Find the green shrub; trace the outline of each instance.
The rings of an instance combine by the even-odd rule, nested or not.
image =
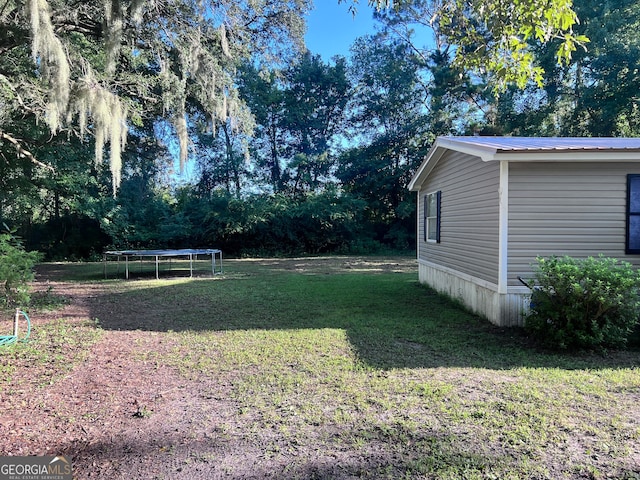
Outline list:
[[[537,257],[537,268],[535,274],[535,287],[532,294],[530,311],[526,318],[526,329],[548,346],[565,350],[574,349],[594,349],[616,348],[624,346],[638,321],[640,310],[639,290],[640,286],[640,276],[629,263],[603,257],[580,259],[553,256],[549,258]]]
[[[39,252],[26,252],[23,247],[19,239],[10,232],[0,233],[0,285],[4,286],[0,290],[0,308],[5,308],[26,307],[30,299],[30,292],[28,282],[32,280],[34,276],[33,269],[40,256]]]

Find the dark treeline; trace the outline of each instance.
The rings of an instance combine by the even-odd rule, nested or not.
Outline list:
[[[108,248],[152,248],[221,247],[227,255],[278,255],[404,251],[415,249],[415,198],[405,187],[437,135],[637,136],[640,132],[640,114],[637,96],[640,85],[640,41],[636,35],[640,6],[630,0],[609,4],[588,0],[574,6],[582,22],[576,28],[591,39],[587,49],[575,52],[569,65],[557,66],[553,41],[538,48],[546,73],[544,87],[512,88],[497,96],[485,80],[453,65],[452,47],[436,35],[428,47],[418,46],[397,33],[408,32],[416,20],[409,11],[380,15],[380,33],[355,41],[348,58],[337,57],[328,62],[310,52],[299,55],[284,68],[258,68],[254,62],[244,62],[235,69],[238,104],[249,107],[210,119],[195,100],[184,105],[189,114],[189,182],[180,181],[173,170],[178,150],[175,128],[157,115],[142,116],[130,125],[126,148],[122,153],[122,182],[114,196],[110,166],[93,163],[94,144],[63,133],[53,136],[29,114],[12,118],[12,130],[35,140],[30,151],[42,162],[52,166],[54,171],[38,166],[7,142],[0,143],[0,221],[17,231],[29,249],[41,250],[48,259],[88,259]]]

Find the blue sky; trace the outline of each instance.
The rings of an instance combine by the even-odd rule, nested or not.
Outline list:
[[[355,18],[348,10],[350,2],[338,4],[338,0],[314,0],[315,6],[307,18],[307,33],[305,37],[307,47],[313,54],[320,54],[326,63],[335,55],[349,56],[349,50],[355,39],[363,35],[375,33],[374,26],[376,22],[372,18],[373,9],[367,5],[367,0],[360,0]],[[194,180],[194,162],[190,161],[186,167],[184,172],[177,177],[181,180]],[[180,169],[176,166],[176,173]]]
[[[375,22],[372,18],[372,8],[368,6],[366,0],[361,0],[357,7],[358,11],[354,18],[348,10],[350,2],[338,4],[338,0],[315,0],[315,6],[307,18],[307,33],[305,37],[307,47],[312,53],[321,55],[324,61],[330,60],[332,56],[339,54],[345,56],[349,56],[349,50],[355,39],[361,36],[375,32],[374,26]]]

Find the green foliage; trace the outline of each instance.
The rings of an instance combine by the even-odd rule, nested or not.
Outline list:
[[[576,33],[587,35],[591,40],[588,50],[579,49],[572,56],[569,65],[557,65],[554,53],[555,42],[537,47],[537,56],[546,73],[543,91],[533,85],[523,91],[512,89],[504,93],[499,100],[496,121],[503,132],[514,135],[571,136],[638,136],[640,132],[640,112],[634,98],[640,86],[640,79],[635,72],[635,66],[640,60],[640,39],[636,33],[640,25],[640,4],[632,0],[620,0],[616,2],[602,2],[595,0],[584,0],[575,4],[576,11],[581,20],[580,25],[575,26]]]
[[[509,85],[514,84],[521,88],[533,81],[541,88],[546,70],[539,64],[533,44],[553,44],[554,62],[564,65],[568,64],[577,48],[587,43],[590,39],[573,31],[580,22],[570,0],[540,0],[518,1],[492,0],[450,0],[441,2],[432,0],[402,0],[392,2],[388,0],[373,0],[368,3],[386,9],[393,2],[393,10],[413,24],[422,25],[429,24],[434,30],[438,45],[455,45],[455,64],[467,70],[472,70],[482,75],[490,74],[495,92],[501,92]],[[351,0],[354,5],[358,0]]]
[[[33,270],[35,263],[39,260],[40,256],[38,252],[26,252],[23,247],[19,239],[11,232],[0,233],[0,282],[3,287],[0,296],[0,307],[5,308],[25,307],[29,303],[30,295],[28,282],[32,280],[34,276]]]
[[[532,293],[531,310],[526,319],[526,327],[535,336],[549,346],[565,350],[573,349],[623,347],[638,321],[640,313],[640,274],[627,262],[621,262],[615,259],[602,257],[581,259],[553,256],[549,258],[537,257],[536,285]]]
[[[469,74],[477,59],[523,66],[530,60],[541,61],[549,87],[544,98],[537,99],[545,108],[539,116],[576,129],[591,124],[632,135],[640,123],[640,113],[632,99],[637,89],[633,67],[638,51],[632,29],[623,30],[623,19],[636,26],[637,10],[630,0],[593,7],[596,0],[588,0],[575,7],[582,24],[572,26],[575,16],[567,0],[516,2],[498,0],[462,2],[405,1],[368,3],[393,4],[393,8],[375,15],[384,24],[378,35],[361,39],[352,48],[350,62],[339,56],[328,62],[311,52],[292,58],[310,1],[239,2],[229,24],[226,3],[177,1],[151,7],[147,2],[115,2],[110,13],[101,2],[49,1],[55,33],[64,45],[70,69],[70,98],[65,113],[78,112],[87,68],[101,87],[116,95],[128,110],[129,135],[122,156],[122,186],[116,198],[111,198],[110,169],[86,161],[95,155],[96,112],[89,108],[87,116],[64,116],[65,135],[52,135],[42,118],[52,87],[32,63],[29,19],[19,1],[0,22],[9,32],[0,65],[0,95],[7,107],[0,110],[0,154],[7,160],[0,165],[0,220],[17,225],[27,248],[46,252],[48,258],[87,258],[110,245],[121,247],[219,246],[231,255],[371,251],[414,248],[415,244],[415,198],[405,187],[436,135],[477,132],[476,124],[492,118],[497,131],[515,127],[513,107],[504,114],[490,110],[483,83],[488,77]],[[186,154],[184,133],[196,139],[197,185],[181,193],[169,168],[176,151]],[[556,54],[565,40],[553,37],[564,28],[577,41],[591,37],[590,52],[573,51],[571,66],[558,66]],[[437,48],[421,49],[406,43],[413,25],[423,23],[430,18]],[[4,131],[55,172],[43,168],[24,155],[16,155],[16,145],[1,135]],[[561,95],[581,108],[576,122],[566,100],[555,101],[551,88],[567,84]],[[522,124],[539,126],[550,123],[523,114]],[[88,20],[84,29],[77,28],[77,15]],[[90,124],[93,135],[66,135],[83,131]],[[502,47],[506,60],[489,55]],[[465,55],[469,62],[455,63],[456,55]],[[122,34],[110,28],[122,20]],[[586,105],[594,121],[584,122]],[[166,31],[168,36],[157,36],[159,24]],[[102,32],[97,38],[86,31]]]
[[[303,198],[294,199],[283,195],[254,195],[240,199],[222,192],[215,192],[206,199],[183,193],[179,208],[185,211],[190,228],[191,240],[197,244],[220,248],[232,255],[299,255],[349,251],[350,245],[362,236],[362,214],[364,203],[348,195],[328,190],[322,193],[310,194]]]
[[[42,252],[44,260],[51,261],[79,260],[97,258],[110,242],[110,238],[101,227],[98,221],[85,215],[69,214],[32,225],[29,231],[28,242],[24,242],[28,248]]]
[[[309,0],[275,0],[268,2],[229,2],[181,0],[160,3],[131,0],[102,2],[91,0],[81,2],[40,0],[25,2],[4,1],[0,13],[0,52],[0,149],[3,143],[18,147],[22,155],[39,164],[30,151],[39,144],[30,131],[11,135],[12,117],[33,116],[55,136],[63,129],[84,136],[92,130],[96,161],[102,160],[104,144],[109,144],[114,186],[118,185],[121,172],[120,156],[126,142],[125,130],[129,123],[138,126],[147,120],[158,117],[171,124],[178,140],[181,164],[186,160],[190,124],[203,114],[214,123],[232,119],[236,130],[249,132],[253,123],[237,93],[235,77],[238,61],[286,61],[303,47],[304,17],[310,7]]]
[[[345,191],[367,204],[363,214],[369,238],[364,240],[371,240],[396,248],[411,249],[415,243],[415,196],[406,189],[413,173],[426,153],[431,130],[436,122],[425,110],[428,94],[421,80],[421,73],[424,66],[422,61],[405,43],[394,41],[389,42],[379,37],[363,37],[354,44],[349,73],[354,86],[347,131],[353,141],[353,146],[343,151],[338,160],[338,167],[335,174]]]
[[[282,72],[272,71],[267,73],[259,72],[251,65],[246,65],[240,78],[240,93],[254,113],[256,120],[256,131],[251,143],[252,149],[256,157],[257,177],[274,192],[295,196],[303,196],[307,193],[316,191],[325,184],[329,183],[335,160],[330,146],[336,135],[340,133],[344,118],[343,114],[349,98],[350,88],[346,73],[346,60],[337,56],[331,63],[324,63],[320,56],[307,53],[299,58],[297,62]]]

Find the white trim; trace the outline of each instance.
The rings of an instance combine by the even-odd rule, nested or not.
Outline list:
[[[506,150],[501,150],[495,145],[481,145],[459,140],[454,137],[438,137],[415,174],[409,183],[408,189],[412,191],[419,190],[421,184],[438,162],[447,150],[468,154],[480,158],[483,162],[497,161],[538,162],[627,162],[636,163],[640,162],[640,153],[637,149],[605,148],[607,147],[593,148],[586,147],[581,149],[569,148],[541,148],[536,150],[531,147],[510,148]],[[497,142],[502,137],[496,137]]]
[[[434,191],[425,193],[425,203],[423,207],[425,209],[423,219],[424,217],[425,226],[426,242],[434,244],[438,243],[437,234],[437,224],[439,220],[439,214],[437,202],[437,196],[439,189]],[[429,216],[428,207],[430,203],[430,197],[435,197],[436,201],[436,215]],[[429,219],[435,219],[436,223],[436,238],[434,239],[430,238],[430,224]]]
[[[417,258],[419,264],[450,274],[455,275],[466,281],[468,281],[476,285],[498,292],[498,285],[480,278],[461,272],[457,270],[427,261],[423,259]],[[530,294],[531,292],[528,287],[522,286],[508,286],[505,294],[516,294],[523,295]]]
[[[420,243],[423,242],[423,236],[420,227],[420,215],[419,217],[420,210],[421,192],[417,190],[416,195],[417,198],[416,203],[416,241],[417,239],[416,246],[416,259],[420,260],[419,259],[420,253]]]
[[[423,265],[449,274],[454,275],[465,281],[467,281],[484,288],[498,292],[498,285],[494,283],[485,280],[465,273],[454,269],[437,264],[418,258],[418,263]]]
[[[489,160],[503,160],[523,162],[539,161],[542,162],[640,162],[640,153],[624,151],[592,150],[571,151],[561,150],[550,150],[552,151],[529,152],[524,151],[514,152],[498,152]]]
[[[496,284],[472,276],[453,269],[422,260],[418,260],[419,281],[430,286],[439,292],[460,300],[465,306],[475,313],[485,317],[496,325],[504,326],[523,325],[523,313],[529,308],[530,300],[530,291],[524,286],[511,286],[505,294],[498,293]]]
[[[500,161],[500,168],[499,191],[499,232],[498,253],[499,257],[498,264],[498,292],[502,294],[507,294],[508,274],[508,236],[509,226],[508,222],[509,218],[508,212],[509,196],[509,161]]]
[[[407,188],[411,191],[420,191],[421,187],[422,179],[426,178],[446,151],[446,149],[438,147],[438,141],[436,141],[426,156],[424,160],[411,180]]]
[[[471,145],[448,138],[438,138],[436,144],[439,147],[479,157],[485,162],[495,159],[496,149],[495,147],[479,145]]]

